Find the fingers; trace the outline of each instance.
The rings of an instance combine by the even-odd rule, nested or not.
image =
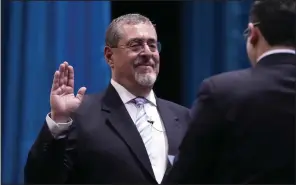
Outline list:
[[[65,67],[64,80],[63,78],[64,85],[66,85],[67,87],[68,83],[68,77],[69,71],[68,67],[69,69],[69,64],[67,63],[65,63]]]
[[[68,61],[67,63],[66,61],[62,63],[59,68],[60,75],[60,79],[59,84],[60,86],[65,85],[67,85],[68,81],[67,78],[68,80],[68,65],[69,67]]]
[[[68,84],[67,85],[74,89],[74,68],[73,67],[69,65],[68,68]]]
[[[80,99],[82,101],[83,98],[85,94],[86,90],[86,88],[85,87],[81,87],[78,91],[77,96],[76,94],[76,98]]]
[[[60,73],[61,72],[57,71],[54,73],[54,79],[53,80],[52,87],[51,91],[56,91],[59,87]]]
[[[52,94],[59,94],[66,90],[68,92],[69,90],[70,94],[74,89],[74,71],[73,67],[68,64],[66,61],[59,65],[59,70],[55,72],[52,87]]]
[[[61,65],[60,63],[59,70],[60,74],[59,78],[60,76],[59,81],[59,86],[62,86],[64,83],[63,79],[64,80],[65,65],[63,62]]]

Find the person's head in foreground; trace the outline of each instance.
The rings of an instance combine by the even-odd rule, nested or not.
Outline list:
[[[256,64],[259,57],[265,52],[272,49],[291,49],[295,50],[296,44],[295,34],[296,30],[296,25],[295,27],[296,19],[296,0],[255,0],[252,6],[250,13],[248,28],[245,30],[244,34],[247,40],[247,52],[253,66]]]
[[[159,71],[159,55],[160,45],[157,39],[156,29],[150,20],[145,16],[138,14],[126,14],[113,20],[109,26],[106,33],[104,55],[105,53],[105,58],[111,69],[112,73],[112,79],[119,83],[136,96],[145,96],[145,94],[149,93],[153,86],[157,78]]]

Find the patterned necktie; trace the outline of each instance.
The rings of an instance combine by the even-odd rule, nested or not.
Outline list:
[[[144,104],[148,102],[147,101],[145,98],[143,98],[137,97],[139,98],[135,98],[133,102],[134,102],[137,108],[137,112],[135,122],[135,124],[141,136],[146,149],[148,155],[150,160],[151,164],[153,164],[152,151],[152,131],[150,123],[148,123],[147,118],[147,116],[144,108]]]

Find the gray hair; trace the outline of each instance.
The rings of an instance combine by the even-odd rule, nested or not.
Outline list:
[[[142,23],[148,23],[152,24],[152,23],[149,18],[139,14],[125,14],[113,20],[112,21],[109,26],[106,32],[105,41],[105,45],[111,47],[117,47],[118,43],[121,38],[120,29],[121,26],[126,24],[133,25],[139,24]]]

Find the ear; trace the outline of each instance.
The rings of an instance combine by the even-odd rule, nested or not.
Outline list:
[[[108,46],[105,46],[104,51],[104,53],[105,59],[109,66],[112,68],[114,67],[113,54],[112,48]]]
[[[257,44],[259,40],[259,34],[260,36],[259,30],[256,26],[255,28],[254,26],[251,22],[249,25],[250,34],[249,38],[250,36],[250,44],[254,46],[257,45]]]

